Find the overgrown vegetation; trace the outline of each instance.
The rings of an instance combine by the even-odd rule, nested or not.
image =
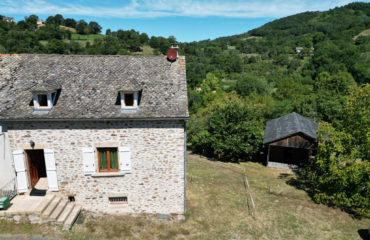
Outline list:
[[[331,123],[321,122],[318,132],[319,137],[318,142],[318,149],[316,159],[307,168],[303,169],[306,178],[313,193],[313,199],[317,202],[339,207],[360,216],[365,216],[370,217],[370,161],[370,110],[369,106],[370,102],[370,84],[363,87],[355,87],[351,90],[346,102],[341,112],[343,118],[343,122],[340,128],[334,128]]]

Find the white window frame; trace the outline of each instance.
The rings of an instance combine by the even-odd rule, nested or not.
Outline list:
[[[57,94],[55,93],[53,98],[51,92],[49,93],[34,93],[33,98],[34,109],[37,110],[51,110],[54,105],[56,96]],[[38,99],[39,94],[40,95],[47,95],[47,100],[48,106],[40,106]]]
[[[138,92],[136,91],[120,91],[120,96],[121,108],[124,109],[136,110],[138,107]],[[126,106],[125,103],[125,94],[133,94],[134,102],[133,106]]]

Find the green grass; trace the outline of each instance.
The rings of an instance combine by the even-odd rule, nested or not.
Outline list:
[[[196,155],[189,154],[187,168],[187,206],[188,210],[186,220],[181,222],[173,221],[168,222],[159,221],[150,216],[133,217],[129,216],[113,217],[97,217],[87,216],[82,224],[76,224],[70,232],[64,232],[58,227],[54,226],[8,223],[0,220],[0,234],[46,234],[51,237],[65,239],[197,239],[306,239],[361,239],[358,233],[358,229],[367,229],[370,224],[370,219],[357,220],[342,211],[313,203],[307,193],[288,184],[287,181],[295,179],[295,175],[291,171],[268,168],[257,163],[227,164],[209,161]],[[251,204],[245,189],[243,179],[243,168],[245,168],[251,187],[251,192],[256,205],[255,211],[251,211]]]
[[[133,55],[149,56],[154,56],[154,49],[147,45],[145,45],[142,47],[142,51],[140,52],[134,52]]]
[[[82,35],[81,34],[73,33],[72,32],[71,39],[74,40],[87,40],[92,41],[96,39],[106,38],[105,37],[105,35],[99,34]]]

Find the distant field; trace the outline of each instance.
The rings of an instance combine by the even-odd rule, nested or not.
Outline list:
[[[367,29],[363,31],[357,35],[352,38],[355,40],[359,37],[362,36],[370,36],[370,29]]]
[[[228,240],[265,239],[361,239],[359,233],[363,234],[370,225],[370,219],[357,220],[342,211],[313,203],[309,196],[305,192],[287,184],[288,180],[294,182],[295,176],[291,171],[268,168],[257,163],[227,164],[209,161],[196,155],[189,154],[187,166],[187,213],[185,222],[161,221],[149,216],[135,217],[96,217],[86,216],[82,224],[76,224],[70,232],[65,232],[56,226],[45,226],[26,224],[17,224],[0,221],[0,234],[46,235],[52,238],[71,239],[181,239],[207,239],[211,240],[222,239]],[[250,200],[247,195],[243,179],[243,168],[245,168],[256,207],[254,211]]]
[[[140,52],[134,52],[133,55],[149,56],[153,56],[154,54],[154,49],[147,45],[145,45],[142,47],[142,51]]]
[[[82,35],[81,34],[73,33],[72,32],[71,39],[74,40],[92,40],[96,39],[105,38],[105,35],[99,34]]]
[[[88,42],[91,44],[93,43],[95,39],[98,39],[105,38],[105,35],[97,34],[85,35],[81,35],[76,33],[72,33],[71,36],[71,40],[67,39],[63,39],[63,41],[66,43],[70,43],[72,39],[73,40],[77,42],[83,47],[85,47],[87,42]],[[47,40],[41,40],[38,42],[44,46],[46,46],[48,42]]]

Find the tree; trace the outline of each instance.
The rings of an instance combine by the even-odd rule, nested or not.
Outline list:
[[[344,72],[340,72],[331,76],[328,72],[323,72],[316,78],[314,83],[314,87],[317,97],[317,109],[318,113],[324,121],[333,123],[335,127],[339,127],[343,116],[342,112],[342,108],[345,102],[345,96],[348,95],[349,91],[356,83],[353,78],[349,73]]]
[[[33,31],[37,29],[37,26],[38,16],[34,15],[30,15],[29,17],[25,17],[25,24],[26,24],[28,29]]]
[[[94,21],[90,21],[89,24],[90,33],[95,34],[96,34],[100,33],[102,28],[98,23]]]
[[[66,48],[66,47],[65,43],[61,40],[55,39],[53,39],[49,41],[47,45],[47,49],[48,53],[64,54],[63,53],[65,52]]]
[[[194,151],[213,158],[224,161],[231,161],[236,162],[250,160],[258,153],[259,155],[263,136],[263,122],[261,118],[256,115],[256,111],[250,106],[243,102],[243,100],[233,95],[221,94],[219,98],[213,101],[210,107],[193,116],[189,122],[189,140]]]
[[[70,18],[68,18],[64,20],[64,26],[72,28],[76,28],[77,23],[74,19]]]
[[[58,26],[63,25],[64,25],[64,19],[62,15],[60,14],[56,14],[54,17],[54,24]]]
[[[344,115],[341,129],[335,128],[329,123],[321,122],[317,133],[319,137],[316,157],[303,171],[313,194],[313,198],[316,202],[339,207],[356,215],[365,216],[370,217],[370,203],[369,199],[370,193],[370,161],[369,163],[370,152],[369,148],[370,144],[370,112],[369,108],[370,100],[370,85],[366,85],[362,87],[354,86],[351,90],[344,107],[341,113]]]
[[[141,44],[147,44],[149,40],[149,38],[147,34],[146,33],[142,33],[140,36],[140,40]]]
[[[79,20],[76,26],[76,29],[77,33],[82,34],[82,35],[89,34],[90,29],[89,28],[88,24],[83,20]]]

